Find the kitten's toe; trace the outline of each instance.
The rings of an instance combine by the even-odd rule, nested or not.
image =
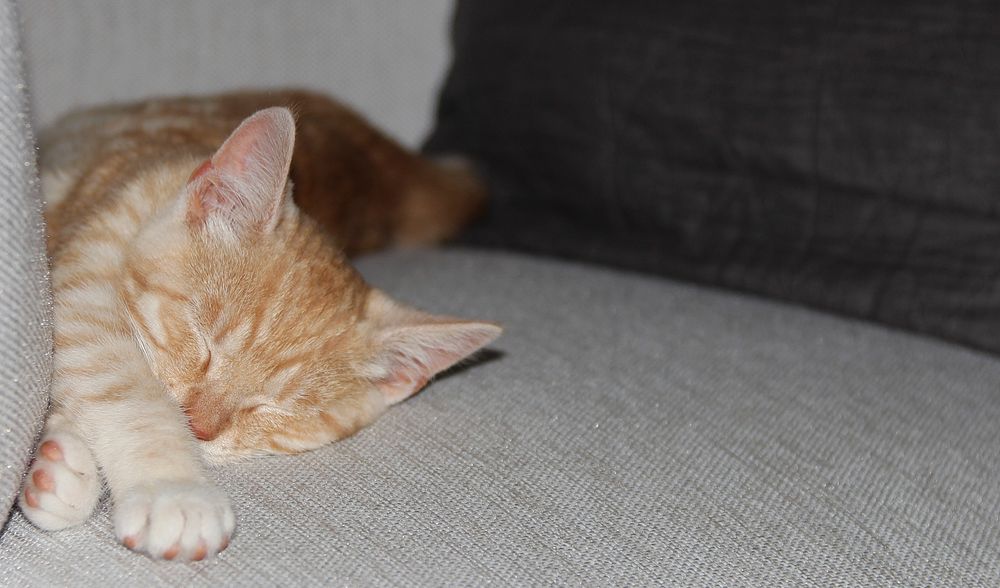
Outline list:
[[[236,523],[228,499],[218,488],[207,484],[187,483],[164,483],[154,487],[150,486],[133,490],[116,507],[114,517],[117,536],[128,548],[146,553],[155,558],[198,561],[213,556],[227,546]]]
[[[19,505],[24,515],[35,525],[45,530],[58,530],[79,524],[88,518],[96,505],[100,492],[100,486],[95,463],[84,442],[73,435],[65,433],[51,433],[46,435],[39,447],[36,457],[25,479],[19,499]]]

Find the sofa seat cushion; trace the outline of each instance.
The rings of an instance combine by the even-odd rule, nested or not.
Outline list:
[[[191,565],[151,561],[114,543],[106,502],[94,519],[80,527],[51,535],[36,530],[15,513],[0,539],[0,585],[114,584],[219,586],[380,584],[527,585],[913,585],[964,586],[1000,584],[1000,392],[1000,360],[944,343],[782,304],[607,269],[472,250],[383,253],[360,261],[361,270],[374,285],[428,310],[495,319],[506,325],[506,333],[477,364],[453,371],[349,440],[300,456],[260,459],[221,468],[213,472],[234,500],[240,523],[231,547],[215,560]]]

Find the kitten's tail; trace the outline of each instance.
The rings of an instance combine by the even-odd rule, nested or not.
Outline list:
[[[396,232],[396,243],[403,246],[417,246],[435,244],[452,238],[484,212],[487,199],[487,191],[484,183],[469,160],[461,156],[445,156],[427,160],[419,181],[414,182],[402,199],[399,221]]]

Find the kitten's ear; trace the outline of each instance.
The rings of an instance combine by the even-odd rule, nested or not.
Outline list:
[[[260,111],[244,120],[212,157],[195,170],[188,183],[185,220],[191,226],[198,226],[220,224],[238,235],[253,231],[268,232],[276,225],[282,209],[286,183],[294,146],[295,130],[294,118],[287,108],[275,107]]]
[[[395,404],[417,392],[435,375],[459,362],[494,340],[502,333],[502,328],[494,323],[464,320],[450,317],[430,315],[401,305],[374,288],[368,295],[366,318],[372,326],[375,350],[374,357],[368,361],[365,371],[383,393],[387,404]]]

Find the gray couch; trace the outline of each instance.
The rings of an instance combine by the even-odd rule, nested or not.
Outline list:
[[[504,323],[508,330],[478,364],[450,373],[353,438],[302,456],[263,459],[215,470],[214,475],[233,498],[240,526],[230,547],[215,560],[193,564],[154,562],[115,543],[105,502],[90,522],[62,533],[41,533],[13,511],[0,534],[0,585],[463,585],[980,586],[1000,586],[1000,360],[945,343],[752,297],[566,262],[472,249],[380,253],[358,262],[368,279],[401,299],[434,311],[489,317]],[[180,92],[293,81],[345,94],[412,145],[427,128],[434,87],[445,65],[444,34],[448,2],[419,3],[420,9],[382,3],[302,1],[283,3],[288,15],[263,2],[70,2],[22,3],[34,118],[42,123],[70,105],[175,89]],[[7,514],[31,449],[45,403],[50,337],[38,201],[12,4],[0,1],[0,506]],[[335,51],[351,44],[336,35],[305,37],[290,32],[316,22],[356,42],[353,55]],[[281,34],[259,32],[261,20],[271,19]],[[208,63],[213,56],[230,61],[231,70]],[[363,75],[379,63],[381,78]],[[104,63],[80,65],[98,55]]]

